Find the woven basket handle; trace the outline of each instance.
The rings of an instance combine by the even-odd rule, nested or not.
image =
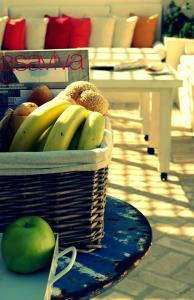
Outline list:
[[[67,267],[66,267],[56,275],[49,281],[49,285],[52,286],[54,283],[68,272],[70,271],[70,270],[73,266],[75,262],[77,254],[77,252],[76,248],[72,246],[73,247],[69,247],[64,250],[56,255],[56,263],[58,259],[62,257],[66,254],[70,252],[72,252],[71,260],[70,261]]]

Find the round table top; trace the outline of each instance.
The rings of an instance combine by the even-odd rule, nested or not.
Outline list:
[[[145,255],[150,247],[152,239],[152,231],[149,223],[144,215],[131,205],[123,201],[108,196],[105,211],[105,234],[102,243],[102,248],[90,253],[78,253],[74,266],[67,274],[56,282],[53,288],[52,300],[65,300],[88,299],[93,297],[111,287],[125,277],[131,269],[132,270]],[[58,270],[62,267],[64,267],[65,261],[60,259]]]

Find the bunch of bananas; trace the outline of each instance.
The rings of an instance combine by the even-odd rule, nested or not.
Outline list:
[[[53,151],[73,149],[86,150],[94,149],[101,144],[103,137],[105,125],[105,118],[101,113],[90,111],[80,105],[75,104],[75,102],[62,91],[59,95],[52,100],[40,106],[27,116],[15,134],[10,147],[10,152],[40,151]]]

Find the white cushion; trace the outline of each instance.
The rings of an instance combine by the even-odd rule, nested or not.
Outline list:
[[[114,30],[116,18],[114,17],[91,17],[91,34],[89,43],[89,47],[112,47],[112,41]]]
[[[2,45],[4,33],[6,25],[8,18],[6,15],[5,17],[1,17],[0,20],[0,50]]]
[[[160,56],[161,60],[164,60],[166,57],[166,49],[163,43],[159,41],[160,42],[155,42],[153,46],[153,50]]]
[[[126,48],[130,47],[132,42],[134,31],[138,18],[137,16],[132,16],[134,17],[124,18],[120,17],[116,18],[116,23],[113,37],[113,41],[112,46],[115,47],[122,47]]]
[[[58,16],[58,7],[52,6],[46,6],[48,5],[43,6],[37,5],[33,5],[35,6],[15,6],[9,7],[9,16],[12,18],[28,17],[35,18],[41,18],[45,16],[45,14],[52,16]]]
[[[149,16],[157,14],[159,15],[156,37],[157,40],[160,40],[161,36],[161,26],[162,6],[162,2],[164,1],[155,0],[157,1],[150,1],[150,0],[145,3],[141,0],[137,0],[133,1],[128,1],[128,3],[119,3],[121,1],[114,1],[118,3],[113,3],[111,5],[111,14],[114,15],[125,17],[127,18],[128,17],[130,13],[132,13],[138,16]]]
[[[182,38],[170,37],[164,37],[164,44],[166,48],[166,54],[167,52],[166,61],[169,65],[170,64],[176,69],[179,63],[180,57],[184,52],[185,43],[186,39]]]
[[[194,54],[194,40],[188,40],[190,41],[187,40],[185,44],[185,54],[190,54],[188,55],[193,54]]]
[[[94,16],[96,17],[103,16],[108,16],[110,12],[110,7],[107,5],[71,5],[64,5],[66,6],[61,6],[59,9],[59,15],[66,14],[73,17],[78,18]]]
[[[33,50],[44,49],[45,40],[46,30],[47,30],[48,18],[26,18],[27,25],[26,30],[26,49],[29,50]]]
[[[181,55],[180,58],[180,65],[185,68],[190,67],[194,65],[194,55]]]

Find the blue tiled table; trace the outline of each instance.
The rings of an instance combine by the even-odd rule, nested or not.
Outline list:
[[[54,286],[52,300],[63,300],[90,299],[103,292],[121,280],[138,264],[148,251],[150,247],[152,239],[152,231],[149,222],[142,213],[132,206],[127,203],[111,197],[107,197],[107,201],[105,213],[105,235],[102,241],[102,248],[93,252],[88,254],[78,253],[75,265],[72,270],[57,282]],[[60,261],[58,269],[63,265],[63,261]]]

